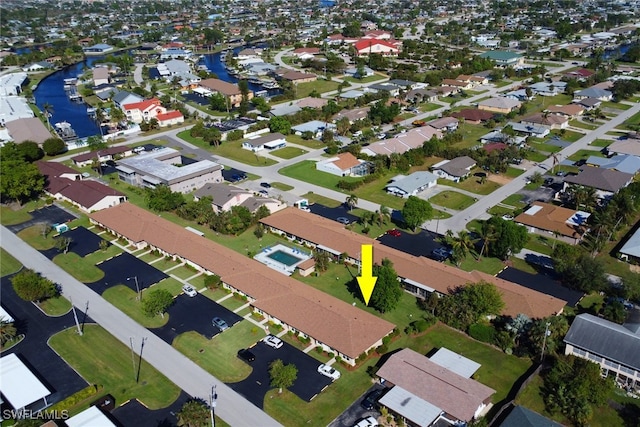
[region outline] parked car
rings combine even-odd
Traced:
[[[334,381],[340,378],[341,375],[340,372],[330,366],[325,364],[321,364],[318,368],[317,371],[321,374],[328,377],[333,379]]]
[[[344,217],[339,217],[335,219],[337,220],[336,221],[342,224],[347,225],[351,222],[350,221],[348,218]]]
[[[376,418],[372,416],[371,416],[364,418],[359,421],[355,424],[354,423],[354,427],[376,427],[379,425]]]
[[[238,174],[234,174],[233,176],[232,174],[231,181],[233,182],[237,182],[241,181],[245,178]]]
[[[248,349],[240,349],[237,354],[238,357],[248,363],[255,361],[255,355]]]
[[[558,171],[556,174],[556,176],[563,177],[567,174],[563,171]]]
[[[445,248],[441,247],[434,249],[431,253],[432,257],[437,260],[439,261],[443,261],[447,259],[451,255],[451,251]]]
[[[229,328],[228,324],[222,319],[218,317],[214,317],[212,320],[212,322],[213,326],[217,327],[221,332]]]
[[[269,194],[267,190],[260,190],[259,193],[260,194],[264,196],[268,196]]]
[[[391,229],[387,231],[387,234],[392,236],[395,237],[399,237],[401,236],[401,232],[399,230],[395,229]]]
[[[140,146],[133,148],[132,152],[135,153],[140,153],[145,151],[145,147],[143,146]]]
[[[385,389],[375,389],[366,395],[360,405],[366,410],[372,410],[376,408],[378,400],[382,395]]]
[[[269,335],[262,340],[266,345],[267,345],[275,349],[277,349],[281,348],[283,344],[282,340],[277,337],[272,335]]]
[[[266,182],[261,182],[260,185],[261,187],[269,189],[270,187],[271,189],[271,184],[270,184]]]
[[[544,185],[547,186],[548,186],[554,183],[554,179],[550,177],[544,180]]]
[[[184,293],[190,297],[194,297],[197,296],[198,293],[195,288],[190,285],[186,284],[184,286],[183,284],[182,290]]]

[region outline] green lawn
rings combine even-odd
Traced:
[[[537,151],[533,150],[534,151],[527,151],[526,154],[526,159],[535,162],[541,162],[547,159],[549,157],[548,156]]]
[[[508,177],[513,178],[517,177],[521,175],[525,172],[525,170],[513,167],[512,168],[511,166],[507,168],[507,170],[504,175]]]
[[[576,120],[570,120],[570,125],[574,127],[583,129],[588,130],[594,130],[598,128],[598,126],[593,124],[582,122],[584,121]]]
[[[240,297],[233,296],[229,298],[228,298],[221,302],[219,304],[232,311],[236,310],[237,309],[242,306],[247,304],[247,301],[240,298]]]
[[[522,202],[523,195],[519,194],[512,194],[503,200],[502,203],[506,205],[513,206],[517,208],[523,208],[527,205],[526,204]]]
[[[261,156],[257,153],[241,148],[242,141],[222,142],[218,147],[210,146],[199,138],[192,138],[188,129],[177,134],[178,137],[201,148],[205,149],[213,154],[241,162],[253,166],[268,166],[278,163],[271,159]]]
[[[67,252],[69,253],[56,255],[53,259],[53,262],[57,265],[62,268],[78,280],[84,283],[91,283],[99,280],[104,277],[104,272],[97,267],[92,263],[72,252]]]
[[[605,139],[596,139],[590,143],[591,146],[600,147],[606,147],[612,143],[613,141]]]
[[[571,160],[575,162],[588,159],[591,156],[600,157],[604,158],[605,157],[600,151],[594,150],[584,149],[580,149],[582,150],[579,150],[575,153],[566,159]]]
[[[22,264],[3,248],[0,248],[0,277],[17,272],[22,266]]]
[[[270,183],[272,187],[278,189],[282,191],[289,191],[293,189],[294,189],[294,187],[288,184],[283,183],[279,182],[272,182]]]
[[[34,248],[38,250],[44,250],[49,249],[54,247],[55,242],[53,233],[49,233],[46,237],[43,237],[42,232],[42,225],[34,225],[24,229],[17,233],[16,235],[27,243]]]
[[[179,281],[172,277],[169,277],[164,279],[159,282],[152,285],[147,289],[143,290],[143,298],[150,290],[163,289],[169,291],[172,295],[176,296],[180,294],[182,290],[183,283]],[[203,287],[198,284],[198,286],[196,286],[197,283],[190,282],[197,290]]]
[[[444,191],[430,198],[429,202],[437,205],[456,210],[463,210],[475,203],[476,199],[472,198],[469,196],[458,192],[452,191]]]
[[[58,296],[53,298],[49,298],[37,304],[47,315],[55,317],[63,315],[67,313],[71,310],[71,303],[65,298],[61,296]]]
[[[529,238],[526,244],[525,243],[525,248],[548,255],[552,253],[554,246],[558,241],[550,235],[549,237],[533,233],[529,233]]]
[[[305,139],[298,135],[291,134],[287,135],[285,139],[289,142],[293,144],[301,145],[307,147],[311,149],[317,149],[324,148],[325,144],[321,141],[313,139]]]
[[[285,159],[290,159],[304,154],[308,152],[308,151],[295,147],[286,147],[279,149],[269,152],[273,155]]]
[[[533,142],[533,143],[529,145],[534,149],[542,152],[549,153],[554,153],[559,152],[563,148],[552,144],[548,144],[543,142]]]
[[[278,171],[282,175],[321,186],[330,189],[337,190],[336,184],[341,180],[352,181],[358,181],[362,178],[346,177],[341,177],[325,172],[316,170],[315,166],[316,162],[311,160],[306,160],[283,168]]]
[[[619,129],[630,130],[630,126],[635,126],[640,125],[640,113],[636,113],[617,127]]]
[[[460,264],[459,268],[466,271],[471,271],[476,270],[484,272],[489,274],[494,275],[500,272],[505,266],[503,262],[499,258],[484,257],[480,258],[476,256],[471,255],[467,255],[463,261]],[[455,264],[449,260],[446,262],[450,265],[455,266]]]
[[[455,147],[460,148],[469,148],[480,144],[479,140],[481,136],[487,134],[491,130],[481,125],[478,125],[464,122],[466,123],[460,123],[458,127],[457,133],[463,136],[463,140],[460,142],[454,144]]]
[[[426,102],[419,104],[418,107],[421,112],[427,112],[435,110],[441,108],[442,106],[438,104]]]
[[[303,98],[309,96],[314,90],[321,93],[332,91],[338,89],[339,83],[335,81],[330,80],[318,79],[318,80],[311,82],[297,84],[295,90],[295,94],[297,99]]]
[[[344,77],[342,80],[354,83],[361,84],[374,82],[386,79],[388,77],[387,76],[375,73],[374,75],[361,78],[362,79],[352,77],[350,76]]]
[[[168,406],[177,399],[181,390],[143,359],[140,369],[139,382],[136,383],[132,365],[131,352],[129,348],[100,327],[95,325],[85,325],[83,336],[78,335],[75,328],[70,328],[51,337],[48,344],[76,371],[89,383],[104,386],[104,391],[113,395],[117,404],[121,404],[132,399],[138,399],[142,404],[150,409],[160,409]],[[139,345],[139,339],[134,344]]]
[[[606,101],[601,103],[601,107],[602,109],[606,108],[620,110],[627,110],[631,108],[632,107],[631,105],[622,103],[609,101]]]
[[[174,275],[179,278],[185,280],[194,275],[198,273],[197,272],[190,268],[189,268],[185,265],[184,265],[177,268],[173,269],[169,272],[172,275]]]
[[[512,257],[510,260],[512,267],[525,272],[532,274],[536,274],[538,273],[536,269],[530,264],[528,263],[524,260],[516,257]]]
[[[238,350],[249,347],[265,336],[264,330],[250,322],[243,320],[210,340],[195,332],[188,332],[180,335],[173,341],[173,346],[192,360],[223,382],[230,383],[241,381],[249,375],[252,368],[235,356]]]
[[[112,304],[132,319],[143,326],[149,328],[157,328],[161,327],[167,323],[169,319],[169,315],[165,314],[164,318],[158,315],[153,317],[149,317],[142,311],[141,302],[137,300],[137,293],[123,284],[110,287],[101,295],[104,299]],[[144,292],[142,292],[144,298]]]
[[[499,184],[489,180],[486,180],[483,184],[481,178],[473,176],[474,171],[472,171],[470,176],[466,179],[462,181],[457,183],[453,181],[445,179],[438,179],[438,184],[442,185],[455,187],[475,193],[481,195],[485,195],[489,194],[501,186]]]
[[[318,203],[328,207],[337,207],[341,205],[344,201],[338,201],[310,192],[312,193],[307,193],[302,196],[302,198],[306,198],[310,203]]]

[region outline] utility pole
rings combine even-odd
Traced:
[[[211,426],[215,427],[214,407],[215,409],[217,402],[217,397],[216,386],[215,383],[212,387],[211,391],[210,400],[210,406]]]
[[[132,361],[134,378],[136,377],[136,368],[135,359],[135,355],[133,347],[133,337],[130,337],[130,345]]]
[[[547,338],[550,334],[549,328],[550,324],[548,321],[546,324],[544,336],[540,362],[542,363],[544,357],[544,353],[546,345],[546,342]]]
[[[77,328],[78,335],[82,336],[83,334],[82,330],[80,326],[75,308],[71,299],[70,300],[70,301],[72,305],[72,309],[74,318]]]
[[[130,277],[129,276],[126,280],[128,281],[133,278],[135,282],[137,293],[137,300],[141,301],[141,292],[139,286],[137,275],[136,276]]]

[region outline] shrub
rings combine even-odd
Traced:
[[[231,142],[232,141],[236,141],[242,139],[244,136],[244,132],[241,130],[233,130],[235,131],[230,131],[227,135],[227,141]]]
[[[14,290],[19,297],[26,301],[39,301],[59,295],[59,288],[50,280],[41,276],[40,274],[30,269],[24,269],[10,279],[12,283]]]
[[[79,403],[84,401],[88,399],[97,394],[100,388],[95,385],[90,385],[85,388],[79,391],[63,400],[48,408],[49,411],[59,411],[68,410],[72,408]]]
[[[468,331],[469,335],[475,339],[483,342],[490,343],[494,343],[495,330],[492,326],[480,323],[476,323],[469,326]]]
[[[209,288],[217,288],[221,285],[221,280],[219,276],[215,275],[207,275],[204,280],[204,284]]]

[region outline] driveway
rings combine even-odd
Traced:
[[[2,352],[2,356],[15,353],[47,387],[53,394],[47,398],[48,402],[53,404],[69,396],[86,387],[88,383],[47,345],[50,337],[59,332],[75,326],[73,315],[71,312],[58,317],[50,317],[46,315],[32,303],[23,300],[17,296],[9,279],[12,276],[6,276],[0,279],[0,290],[2,297],[2,305],[14,319],[18,334],[24,334],[25,338],[15,346]],[[90,318],[85,318],[86,323],[94,323]],[[84,316],[79,312],[78,316],[81,321]]]
[[[385,389],[382,385],[376,383],[364,393],[355,401],[341,414],[329,424],[329,427],[347,427],[355,425],[358,420],[370,416],[377,418],[381,415],[378,410],[365,410],[361,405],[362,402],[365,396],[370,392],[377,389]]]
[[[83,257],[100,249],[100,244],[104,239],[84,227],[78,227],[62,234],[61,237],[67,237],[71,239],[68,250],[75,253],[81,257]],[[109,246],[112,244],[107,242]]]
[[[316,203],[309,206],[312,213],[316,214],[321,216],[335,221],[337,218],[342,217],[349,219],[350,223],[357,222],[360,218],[350,213],[351,211],[342,204],[336,208],[332,208]]]
[[[179,335],[185,332],[194,331],[202,335],[207,338],[212,338],[220,332],[219,329],[212,324],[212,318],[217,316],[226,321],[230,328],[243,319],[236,314],[206,297],[200,294],[190,298],[187,294],[180,294],[174,300],[174,304],[168,309],[169,321],[163,327],[149,330],[155,334],[166,342],[172,344],[173,340]],[[233,333],[230,329],[223,333]]]
[[[192,398],[182,390],[179,396],[169,407],[156,410],[150,410],[143,405],[136,399],[128,401],[127,403],[114,409],[111,414],[116,420],[124,426],[148,427],[173,426],[179,425],[176,415],[185,403]],[[120,405],[120,402],[115,403]]]
[[[326,387],[332,383],[331,379],[318,373],[317,368],[322,363],[286,342],[285,341],[280,349],[275,349],[259,341],[251,350],[257,359],[249,365],[253,368],[252,373],[243,381],[227,385],[258,407],[263,409],[264,396],[271,388],[268,370],[270,362],[280,358],[285,364],[293,363],[298,369],[297,379],[289,390],[305,401],[309,402]]]
[[[514,268],[508,267],[500,272],[497,277],[519,284],[527,288],[567,301],[567,305],[575,306],[584,295],[582,292],[572,290],[561,285],[560,281],[551,275],[542,273],[534,274],[528,273]]]
[[[415,256],[421,256],[430,257],[433,250],[444,246],[436,241],[437,235],[431,232],[422,230],[419,234],[410,234],[400,230],[401,235],[397,237],[387,234],[385,234],[377,238],[381,243],[392,248],[408,253]]]
[[[57,224],[61,224],[76,219],[76,216],[54,204],[55,205],[46,206],[28,213],[33,217],[29,220],[19,224],[7,226],[8,229],[14,233],[17,233],[24,229],[43,222],[50,225]]]
[[[142,290],[168,277],[169,276],[152,266],[130,254],[126,252],[107,260],[97,265],[105,274],[102,280],[88,284],[95,292],[101,294],[111,286],[122,284],[137,292],[135,277],[137,277],[137,286]]]

